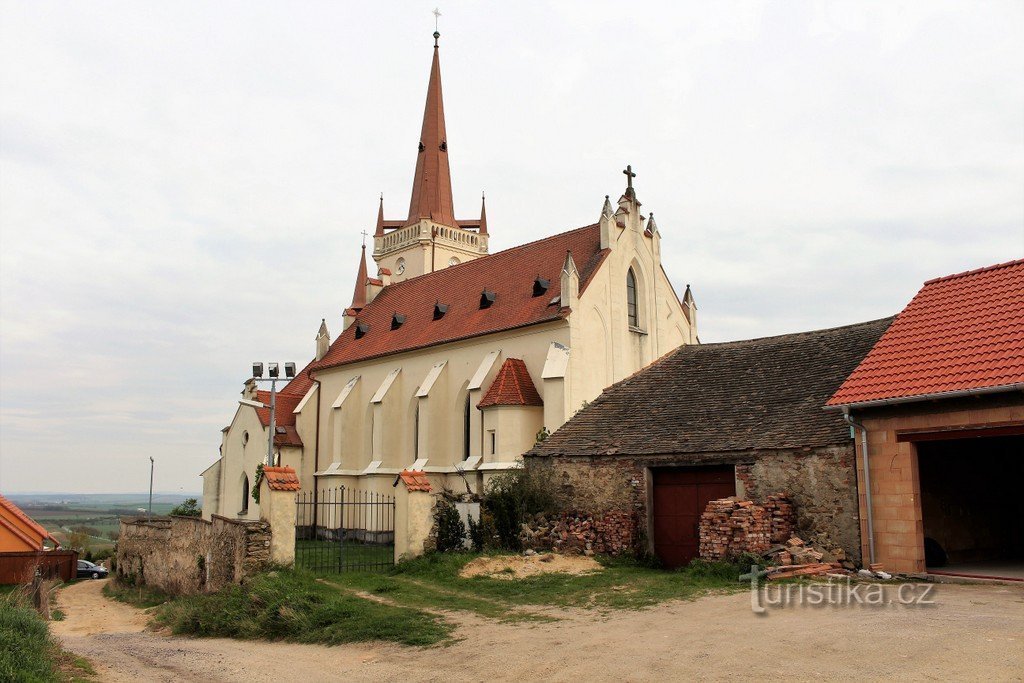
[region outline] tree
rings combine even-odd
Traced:
[[[90,540],[88,535],[79,531],[73,531],[68,536],[68,540],[67,545],[72,549],[80,552],[84,554],[89,548],[90,544]]]
[[[201,516],[201,509],[196,498],[188,498],[182,503],[172,509],[170,515],[181,516],[197,517]]]

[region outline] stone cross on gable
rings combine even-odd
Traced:
[[[622,172],[627,176],[627,186],[626,195],[629,197],[634,197],[635,193],[632,181],[636,177],[636,173],[632,172],[631,165],[627,165],[626,169]]]

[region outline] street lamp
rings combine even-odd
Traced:
[[[255,401],[243,401],[244,404],[262,408],[269,408],[269,430],[266,466],[270,467],[274,466],[273,451],[273,443],[276,431],[276,383],[280,379],[279,362],[270,362],[266,364],[269,377],[264,379],[264,363],[260,362],[252,362],[253,382],[270,382],[271,386],[269,406]],[[285,379],[289,380],[295,377],[296,371],[296,366],[294,362],[284,362]]]

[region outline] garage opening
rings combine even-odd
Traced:
[[[700,516],[710,501],[736,495],[734,466],[707,467],[670,467],[653,469],[652,524],[652,535],[655,554],[665,567],[673,568],[685,565],[698,556]]]
[[[1024,497],[1019,489],[1024,477],[1024,436],[994,436],[917,442],[926,567],[930,573],[995,578],[1024,579]]]

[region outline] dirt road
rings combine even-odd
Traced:
[[[692,602],[672,602],[644,611],[564,612],[562,621],[532,625],[499,623],[457,614],[459,642],[446,647],[418,648],[381,644],[328,647],[215,639],[193,640],[144,631],[145,615],[134,608],[107,600],[100,592],[103,581],[86,581],[67,587],[57,600],[67,619],[52,625],[67,649],[90,658],[104,681],[302,681],[363,680],[412,681],[553,680],[557,681],[732,680],[784,677],[790,680],[852,679],[859,680],[1024,680],[1024,588],[999,586],[942,585],[935,588],[933,607],[797,607],[772,609],[765,617],[752,614],[748,594],[708,597]]]

